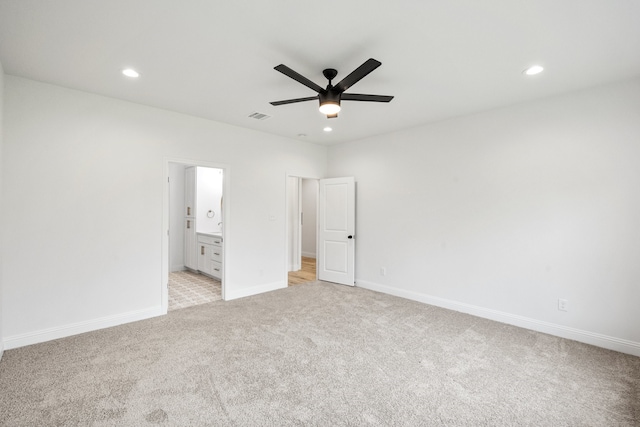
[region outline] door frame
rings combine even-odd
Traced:
[[[287,209],[286,216],[287,228],[288,262],[288,272],[301,270],[302,235],[301,218],[302,203],[301,196],[302,178],[294,177],[289,177],[287,181]],[[295,212],[291,217],[292,209],[291,197],[295,194],[296,201]],[[297,192],[292,187],[294,179]],[[296,217],[295,221],[293,216]]]
[[[285,215],[288,214],[289,204],[289,195],[290,191],[289,184],[289,178],[297,178],[301,180],[307,179],[312,180],[320,181],[322,178],[315,176],[309,176],[308,174],[292,172],[286,172],[285,177]],[[289,220],[288,215],[285,216],[284,226],[285,236],[288,236],[285,240],[284,275],[284,279],[285,287],[288,287],[289,259],[289,241],[288,237],[289,233]],[[316,205],[316,281],[318,277],[317,272],[318,237],[318,219],[318,211],[319,207],[317,202]],[[319,186],[318,188],[317,201],[319,198]],[[298,233],[302,233],[300,229]]]
[[[232,235],[231,218],[230,214],[231,206],[231,170],[230,165],[208,161],[182,158],[165,157],[163,164],[163,173],[162,192],[163,196],[162,215],[161,242],[161,280],[160,287],[161,309],[163,314],[168,313],[168,283],[170,264],[169,252],[170,226],[169,173],[169,163],[176,163],[188,166],[205,167],[219,169],[223,170],[223,184],[222,195],[224,202],[222,208],[223,225],[222,228],[222,235],[224,251],[222,275],[221,280],[221,291],[222,299],[226,301],[226,285],[228,281],[228,244]]]

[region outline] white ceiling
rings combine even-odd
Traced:
[[[640,75],[640,0],[445,0],[381,1],[361,0],[312,2],[303,0],[108,0],[0,0],[0,58],[6,73],[290,137],[325,144],[348,141]],[[318,112],[316,101],[273,107],[269,101],[311,96],[316,93],[273,69],[281,62],[324,87],[327,83],[322,74],[323,68],[336,68],[339,73],[334,84],[372,56],[383,64],[347,92],[395,95],[390,104],[345,101],[338,119],[327,119]],[[533,64],[544,65],[544,74],[526,78],[521,71]],[[143,75],[134,81],[119,73],[124,67],[134,67]],[[254,111],[274,116],[265,122],[247,118]],[[326,124],[333,127],[331,134],[321,131]]]

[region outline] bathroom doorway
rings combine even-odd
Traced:
[[[224,249],[227,244],[227,234],[229,214],[229,173],[228,166],[204,162],[179,160],[168,160],[166,164],[166,185],[163,222],[163,227],[166,231],[163,235],[162,307],[165,312],[211,302],[225,298],[225,272],[226,258]]]

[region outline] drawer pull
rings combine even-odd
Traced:
[[[221,242],[218,240],[214,240],[215,245],[216,244],[220,244]]]
[[[190,226],[190,220],[187,220],[187,229],[188,229],[192,228]]]
[[[214,255],[220,255],[220,253],[214,252]]]
[[[201,255],[203,255],[206,253],[204,252],[205,250],[204,246],[201,246]]]
[[[215,268],[214,269],[214,270],[219,272],[220,270],[221,269]]]
[[[191,214],[191,207],[187,207],[187,215],[190,216]]]

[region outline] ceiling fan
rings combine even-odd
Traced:
[[[382,64],[375,59],[370,58],[334,86],[331,82],[337,76],[337,70],[331,68],[323,70],[323,75],[330,81],[325,89],[288,67],[282,64],[273,68],[304,85],[318,93],[316,96],[271,102],[274,106],[314,100],[319,100],[320,105],[319,109],[321,113],[326,114],[328,118],[336,118],[341,108],[340,103],[344,101],[389,102],[394,98],[392,96],[346,93],[344,92]]]

